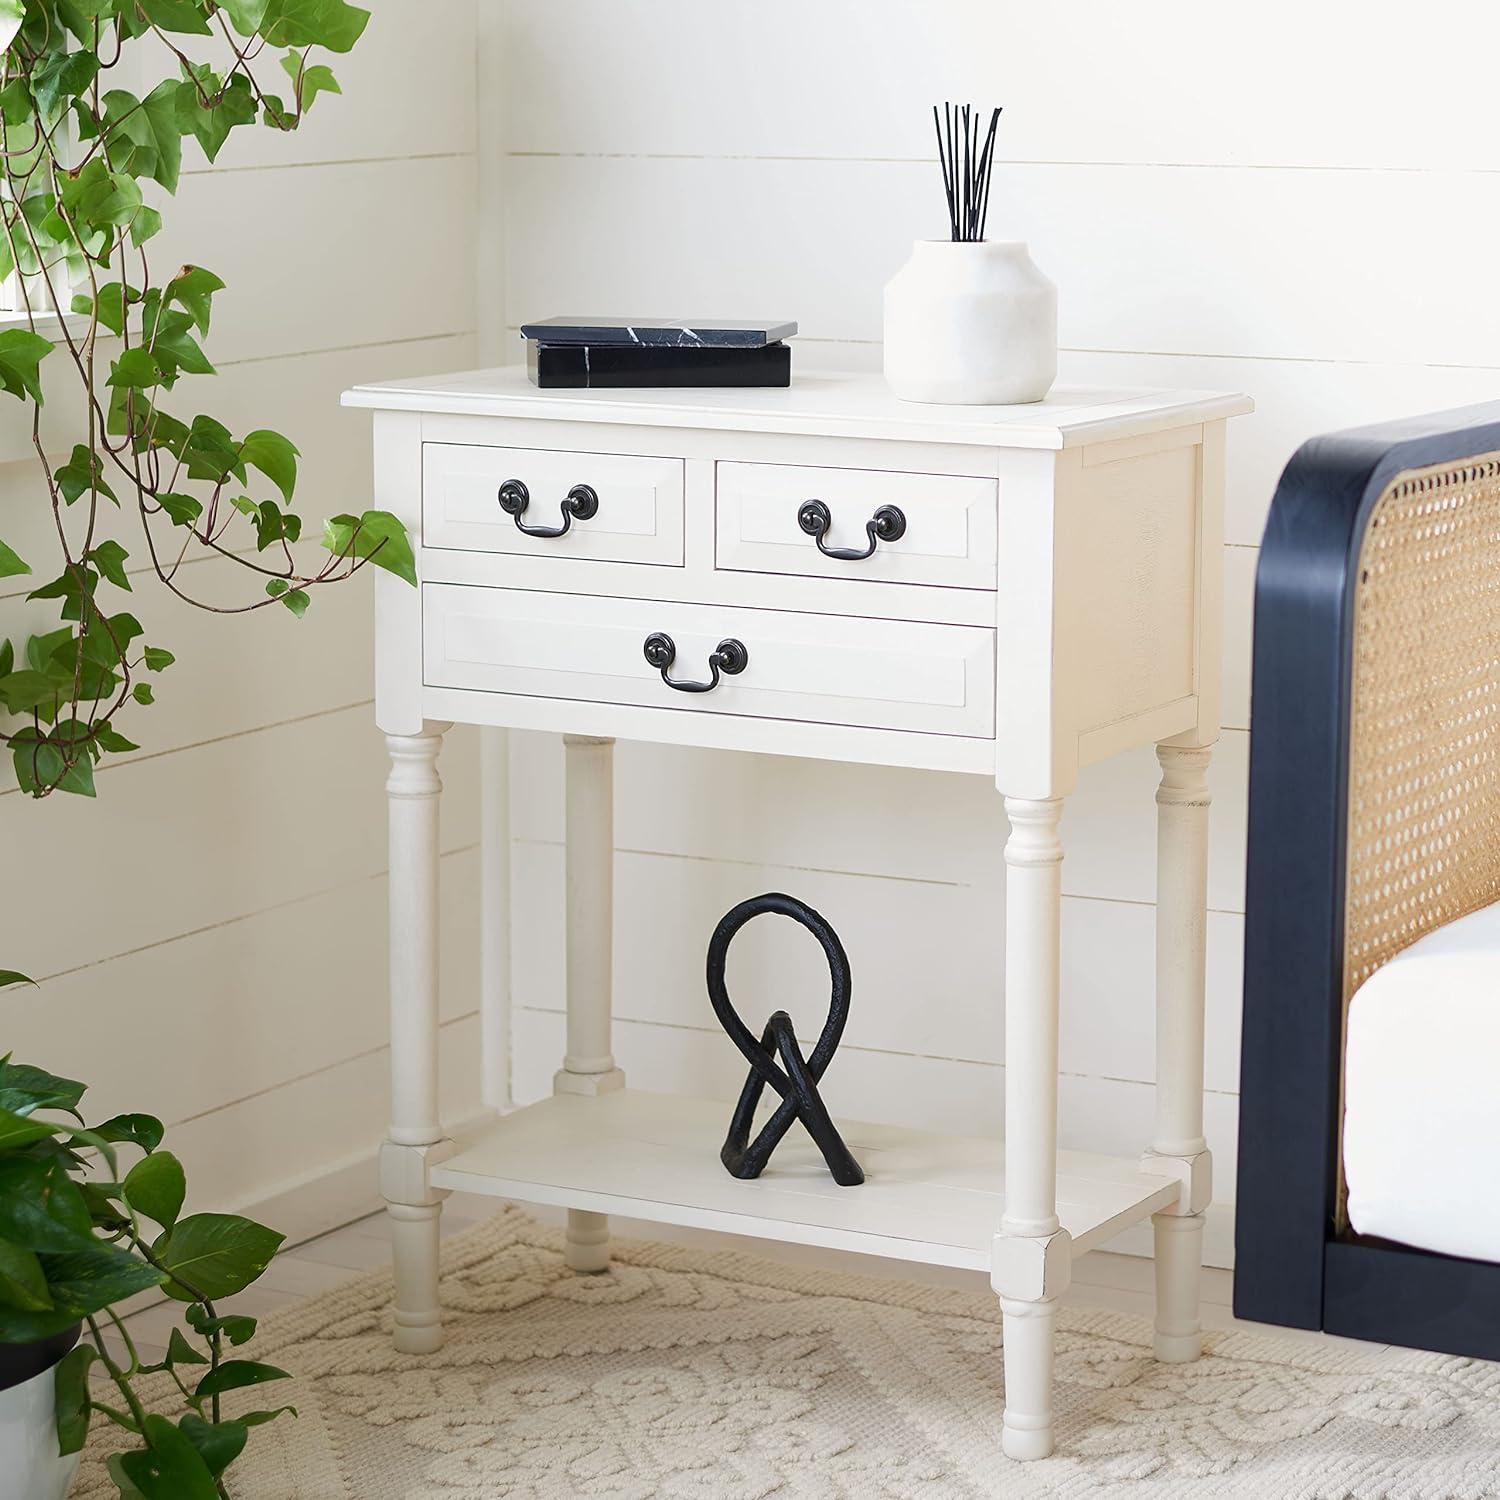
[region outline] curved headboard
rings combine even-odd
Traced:
[[[1339,1138],[1344,1019],[1349,997],[1370,972],[1429,930],[1500,897],[1500,402],[1322,437],[1305,444],[1286,466],[1271,507],[1256,579],[1235,1306],[1241,1316],[1297,1326],[1322,1327],[1324,1246],[1343,1231]]]

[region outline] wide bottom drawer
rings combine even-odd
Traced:
[[[423,585],[424,680],[429,686],[661,708],[984,738],[994,734],[994,631],[979,628],[439,584]],[[648,661],[647,640],[667,636],[670,649],[656,641]],[[664,680],[659,664],[670,654],[666,675],[677,687]],[[724,642],[738,642],[741,649],[720,650]]]

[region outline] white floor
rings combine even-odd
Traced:
[[[355,1274],[386,1265],[389,1257],[389,1230],[386,1215],[378,1213],[282,1252],[257,1284],[233,1300],[230,1310],[258,1317],[322,1293]],[[664,1239],[710,1247],[731,1248],[799,1264],[838,1267],[873,1275],[984,1289],[987,1279],[977,1273],[922,1266],[743,1237],[645,1223],[615,1218],[617,1232],[627,1237]],[[1078,1261],[1067,1297],[1071,1302],[1132,1313],[1149,1320],[1152,1314],[1152,1263],[1144,1258],[1094,1251]],[[144,1360],[159,1359],[171,1331],[181,1318],[181,1304],[163,1303],[133,1314],[126,1320]],[[1233,1317],[1231,1273],[1218,1268],[1203,1272],[1203,1321],[1206,1328],[1264,1328]],[[495,1208],[494,1199],[454,1193],[446,1203],[443,1216],[445,1232],[457,1232],[487,1217]],[[1278,1328],[1275,1332],[1289,1339],[1330,1341],[1326,1334]],[[536,1210],[540,1218],[561,1217],[552,1210]],[[1368,1348],[1335,1338],[1331,1343]]]

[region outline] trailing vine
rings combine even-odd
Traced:
[[[32,443],[50,506],[56,558],[28,599],[56,602],[59,625],[19,643],[0,641],[0,732],[22,790],[39,798],[55,791],[94,795],[94,767],[105,757],[137,750],[128,721],[154,698],[153,676],[173,664],[172,651],[144,643],[142,626],[121,599],[140,577],[153,578],[185,604],[223,614],[282,607],[301,617],[317,591],[373,563],[415,583],[412,550],[399,520],[377,509],[327,519],[316,560],[302,555],[303,519],[294,506],[298,450],[287,436],[265,427],[237,434],[184,398],[187,380],[215,374],[202,345],[223,280],[203,265],[186,264],[157,275],[149,251],[163,218],[147,197],[176,193],[187,141],[213,162],[233,131],[257,124],[279,132],[297,128],[319,95],[341,91],[329,66],[312,60],[317,48],[344,54],[358,41],[369,14],[341,0],[0,0],[0,277],[15,273],[25,321],[0,332],[0,387],[30,407]],[[65,379],[82,399],[78,439],[64,457],[43,438],[42,403]],[[227,598],[207,598],[192,587],[184,563],[207,554],[230,559],[248,586]],[[167,74],[142,96],[111,85],[111,73],[127,57]],[[0,510],[0,580],[34,573],[39,565],[6,541]],[[267,53],[277,56],[285,81],[274,93],[256,76]]]

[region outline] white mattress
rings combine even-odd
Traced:
[[[1376,971],[1352,997],[1348,1019],[1343,1150],[1350,1222],[1357,1231],[1448,1254],[1500,1262],[1500,902],[1437,929]]]

